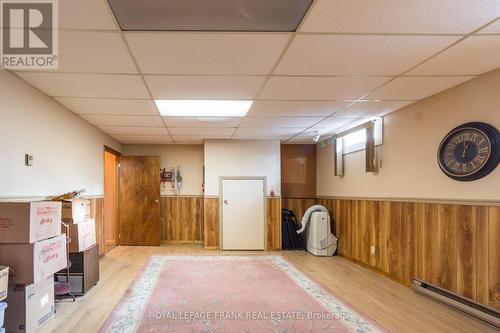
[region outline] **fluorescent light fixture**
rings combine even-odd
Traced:
[[[127,31],[255,31],[295,31],[313,1],[309,0],[160,0],[107,0],[122,30]]]
[[[193,117],[244,117],[247,113],[254,102],[250,100],[154,100],[162,116]]]

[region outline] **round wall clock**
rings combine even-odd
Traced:
[[[500,161],[500,133],[497,128],[488,124],[480,122],[470,122],[459,126],[450,131],[442,141],[439,147],[438,154],[438,162],[441,169],[446,175],[453,179],[461,181],[470,181],[479,179],[491,173],[498,165]]]

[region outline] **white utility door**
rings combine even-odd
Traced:
[[[264,225],[265,227],[264,202],[264,179],[222,179],[222,246],[223,250],[265,250],[265,238]]]

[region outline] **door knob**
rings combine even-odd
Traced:
[[[227,205],[228,205],[228,200],[224,200],[224,204]]]
[[[159,200],[156,200],[153,202],[158,203],[159,203]]]

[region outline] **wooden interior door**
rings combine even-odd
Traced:
[[[122,156],[120,162],[119,193],[119,214],[120,218],[119,227],[119,245],[160,245],[161,238],[160,215],[160,157],[148,156]]]

